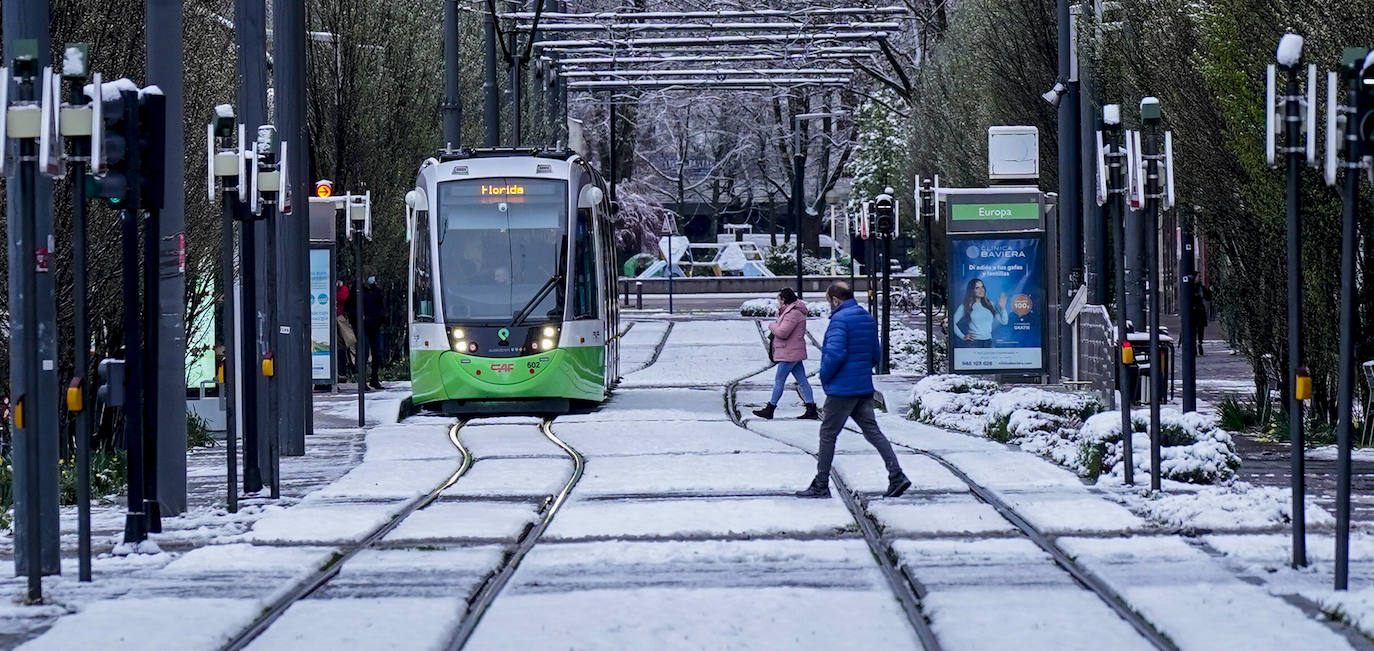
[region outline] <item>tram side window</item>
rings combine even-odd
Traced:
[[[434,321],[434,303],[433,268],[431,254],[431,233],[429,211],[418,211],[415,215],[415,230],[412,239],[414,262],[414,271],[412,304],[415,312],[414,319],[418,321]]]
[[[597,306],[597,278],[594,232],[592,221],[593,217],[591,209],[579,208],[577,215],[577,220],[574,259],[574,293],[573,318],[594,318],[598,316]]]

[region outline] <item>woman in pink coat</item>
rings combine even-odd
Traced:
[[[806,337],[807,308],[790,288],[783,288],[778,295],[779,309],[778,318],[768,326],[772,337],[772,356],[776,364],[775,383],[769,404],[752,412],[758,417],[771,419],[784,390],[787,376],[792,375],[796,380],[805,403],[805,412],[798,418],[818,420],[819,416],[811,388],[808,382],[803,362],[807,358]]]

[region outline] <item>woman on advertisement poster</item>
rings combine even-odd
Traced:
[[[980,348],[994,348],[993,328],[995,324],[1008,325],[1009,319],[1006,308],[1007,296],[1004,292],[1000,294],[996,306],[987,298],[987,287],[981,278],[973,278],[968,281],[963,301],[956,309],[953,320],[953,328],[956,340],[963,342],[961,347]]]

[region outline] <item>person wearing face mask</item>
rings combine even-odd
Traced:
[[[384,388],[379,379],[379,370],[383,363],[382,327],[385,321],[386,307],[384,294],[377,282],[376,271],[370,265],[364,268],[366,280],[361,291],[352,293],[348,299],[348,312],[356,315],[356,300],[361,294],[363,317],[362,328],[366,338],[366,350],[360,350],[358,355],[367,355],[370,372],[367,382],[368,387],[379,390]]]

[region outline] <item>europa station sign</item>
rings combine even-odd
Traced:
[[[1039,191],[1000,188],[947,195],[947,250],[950,371],[956,373],[985,374],[1046,374],[1051,331],[1048,327],[1050,282],[1049,264],[1053,253],[1048,243],[1044,197]]]
[[[952,195],[947,198],[949,213],[947,228],[950,233],[1036,231],[1044,230],[1044,208],[1041,194],[1037,192],[1008,192],[1004,193],[985,193],[974,195]]]

